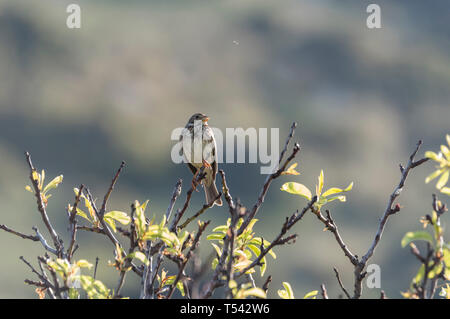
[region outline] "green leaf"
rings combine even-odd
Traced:
[[[149,264],[149,262],[147,258],[144,253],[143,253],[139,251],[136,251],[132,253],[128,255],[127,254],[127,258],[133,259],[137,259],[143,263],[148,266]]]
[[[267,268],[267,264],[266,259],[264,256],[261,260],[261,264],[260,271],[261,277],[263,277],[265,272]]]
[[[429,158],[435,161],[440,161],[439,155],[432,151],[428,151],[426,152],[425,153],[425,157]]]
[[[303,299],[307,299],[311,298],[312,299],[316,299],[318,292],[318,290],[314,290],[314,291],[309,292],[306,294],[305,295],[303,298]]]
[[[430,233],[429,233],[425,231],[418,231],[414,232],[409,232],[405,234],[401,242],[401,245],[403,248],[410,244],[411,242],[419,240],[426,241],[432,244],[433,243],[433,239]]]
[[[58,187],[59,184],[62,183],[63,179],[63,175],[61,175],[53,179],[50,183],[46,185],[43,191],[44,194],[50,190],[55,188]]]
[[[348,192],[348,191],[352,190],[352,189],[354,185],[354,183],[352,182],[347,186],[348,187],[344,189],[344,192]]]
[[[93,265],[86,260],[82,259],[76,262],[76,265],[81,268],[86,268],[91,269]]]
[[[42,191],[43,184],[45,180],[45,170],[42,170],[41,172],[39,185],[39,189],[41,189]]]
[[[418,272],[414,278],[413,278],[412,282],[418,284],[421,282],[424,277],[425,271],[425,266],[426,265],[422,264]]]
[[[136,213],[136,218],[135,222],[138,235],[139,239],[140,238],[145,234],[146,230],[146,225],[145,210],[148,203],[148,200],[141,205],[140,205],[138,201],[135,201]]]
[[[443,169],[439,169],[435,171],[426,177],[425,182],[426,183],[428,183],[440,175],[445,170]]]
[[[258,247],[258,251],[261,246],[261,237],[254,237],[250,242],[250,244],[253,244],[257,246]],[[275,252],[274,254],[273,249],[271,249],[268,253],[275,259],[277,258]],[[271,243],[269,241],[265,240],[264,241],[264,248],[267,248]]]
[[[119,222],[124,225],[128,225],[131,221],[131,219],[125,212],[117,211],[110,211],[103,216],[106,217],[107,217],[115,220]]]
[[[444,145],[441,145],[441,151],[442,153],[449,162],[450,160],[450,151],[448,147]]]
[[[106,299],[110,297],[110,291],[101,281],[97,280],[96,280],[90,276],[88,276],[82,275],[81,277],[80,275],[80,280],[82,288],[87,292],[88,296],[88,298],[93,299]]]
[[[245,298],[250,297],[248,296],[253,296],[259,298],[265,299],[266,297],[266,293],[261,288],[257,287],[253,288],[251,288],[244,291],[243,296]]]
[[[78,289],[73,288],[69,288],[69,299],[79,299],[80,296],[77,290]]]
[[[211,264],[212,271],[213,270],[215,270],[218,264],[218,259],[216,258],[214,258]]]
[[[225,236],[224,234],[220,233],[215,233],[211,234],[207,236],[207,240],[223,240]]]
[[[252,219],[248,225],[245,230],[248,231],[254,230],[253,229],[254,224],[259,220],[255,218],[256,219]]]
[[[312,196],[311,192],[307,187],[302,184],[294,182],[289,182],[282,185],[281,190],[293,194],[301,196],[309,200],[311,200]]]
[[[180,292],[182,296],[185,296],[184,286],[182,282],[180,281],[178,281],[176,286],[177,288]]]
[[[77,206],[77,215],[82,217],[89,221],[90,223],[91,221],[85,212],[80,209]]]
[[[345,202],[346,200],[346,196],[342,195],[338,196],[332,197],[326,199],[327,204],[329,202],[335,201],[333,200],[338,200],[342,202]]]
[[[213,232],[221,232],[225,234],[229,228],[230,227],[226,225],[222,225],[220,226],[219,226],[213,229]]]
[[[278,290],[278,294],[281,298],[286,299],[294,299],[294,296],[293,291],[290,284],[287,282],[283,282],[282,284],[284,288],[284,290]]]
[[[257,257],[260,255],[260,248],[255,245],[251,244],[247,244],[249,245],[247,247],[252,251],[256,258]]]
[[[281,175],[300,175],[300,173],[294,169],[297,167],[298,163],[293,163],[295,164],[292,164],[289,168],[282,172],[281,171]]]
[[[440,189],[440,192],[449,196],[450,196],[450,187],[444,187]]]
[[[216,244],[212,243],[211,244],[215,250],[218,256],[221,256],[221,250]]]
[[[323,188],[324,184],[324,174],[322,169],[318,178],[318,186],[316,192],[316,194],[319,198],[322,193]]]
[[[436,188],[439,189],[440,189],[445,186],[449,178],[450,173],[450,169],[447,169],[441,176],[436,185]]]
[[[111,218],[107,216],[104,216],[104,220],[111,228],[114,232],[118,231],[116,230],[115,221]]]
[[[327,190],[327,191],[323,193],[322,197],[325,197],[336,194],[343,192],[345,190],[343,190],[339,188],[334,187]]]

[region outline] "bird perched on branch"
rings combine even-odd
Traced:
[[[215,182],[216,175],[218,170],[216,143],[213,131],[208,125],[209,118],[205,115],[200,113],[196,113],[190,117],[180,137],[182,144],[182,150],[185,161],[194,176],[192,183],[195,190],[197,185],[196,179],[202,168],[205,175],[201,182],[205,192],[206,204],[222,206],[222,201],[219,195]]]

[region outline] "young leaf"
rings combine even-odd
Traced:
[[[294,182],[289,182],[282,185],[281,190],[293,194],[301,196],[309,200],[311,200],[312,196],[311,192],[307,187],[302,184]]]
[[[90,223],[91,221],[87,215],[87,214],[77,207],[77,215],[82,217],[89,221]]]
[[[309,292],[306,294],[305,295],[303,298],[303,299],[307,299],[311,298],[312,299],[316,299],[318,292],[318,290],[314,290],[314,291]]]
[[[316,192],[316,194],[319,198],[321,194],[323,189],[324,183],[324,174],[322,169],[318,178],[318,186]]]
[[[119,222],[124,225],[128,225],[131,221],[131,219],[125,212],[117,211],[110,211],[103,216],[106,217],[107,217],[115,220]]]
[[[439,169],[435,171],[427,176],[425,180],[425,183],[428,183],[437,177],[444,172],[444,169]]]
[[[323,196],[321,197],[325,197],[336,194],[343,192],[345,190],[343,190],[339,188],[334,187],[329,189],[321,195]]]
[[[87,261],[83,259],[76,261],[76,265],[81,268],[86,268],[91,269],[93,265]]]
[[[450,172],[450,171],[448,168],[441,176],[436,185],[436,188],[439,189],[443,188],[446,184],[449,178]]]
[[[418,231],[414,232],[410,232],[406,233],[401,241],[401,245],[403,249],[405,247],[409,244],[414,241],[420,240],[425,241],[426,241],[432,244],[433,243],[433,239],[430,233],[429,233],[425,231]]]
[[[440,161],[439,155],[432,151],[429,151],[425,152],[425,157],[429,158],[435,161]]]
[[[281,298],[286,299],[294,299],[294,296],[293,291],[290,284],[287,282],[283,282],[282,285],[283,283],[284,290],[278,290],[278,294]]]
[[[50,183],[46,185],[43,191],[44,194],[48,192],[48,191],[57,187],[58,187],[59,184],[62,183],[63,179],[63,175],[61,175],[53,179]]]
[[[144,253],[143,253],[139,251],[136,251],[132,253],[128,255],[127,254],[127,258],[131,258],[132,259],[136,258],[137,259],[143,263],[148,266],[149,264],[149,262],[147,258]]]
[[[243,296],[244,298],[252,296],[255,297],[265,299],[266,297],[266,293],[261,288],[257,287],[253,288],[251,288],[244,291]]]
[[[281,175],[300,175],[300,173],[294,169],[297,167],[298,163],[295,163],[293,164],[286,170],[281,173]]]
[[[444,188],[441,188],[440,192],[441,190],[441,194],[442,193],[447,195],[450,196],[450,187],[442,187]]]

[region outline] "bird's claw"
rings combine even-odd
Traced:
[[[201,161],[203,162],[203,166],[206,168],[210,169],[211,167],[211,165],[204,159]]]

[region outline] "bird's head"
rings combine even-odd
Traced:
[[[204,114],[200,113],[194,113],[190,118],[188,122],[188,125],[194,125],[194,122],[197,121],[201,121],[205,124],[203,125],[207,125],[207,121],[209,120],[209,117]]]

